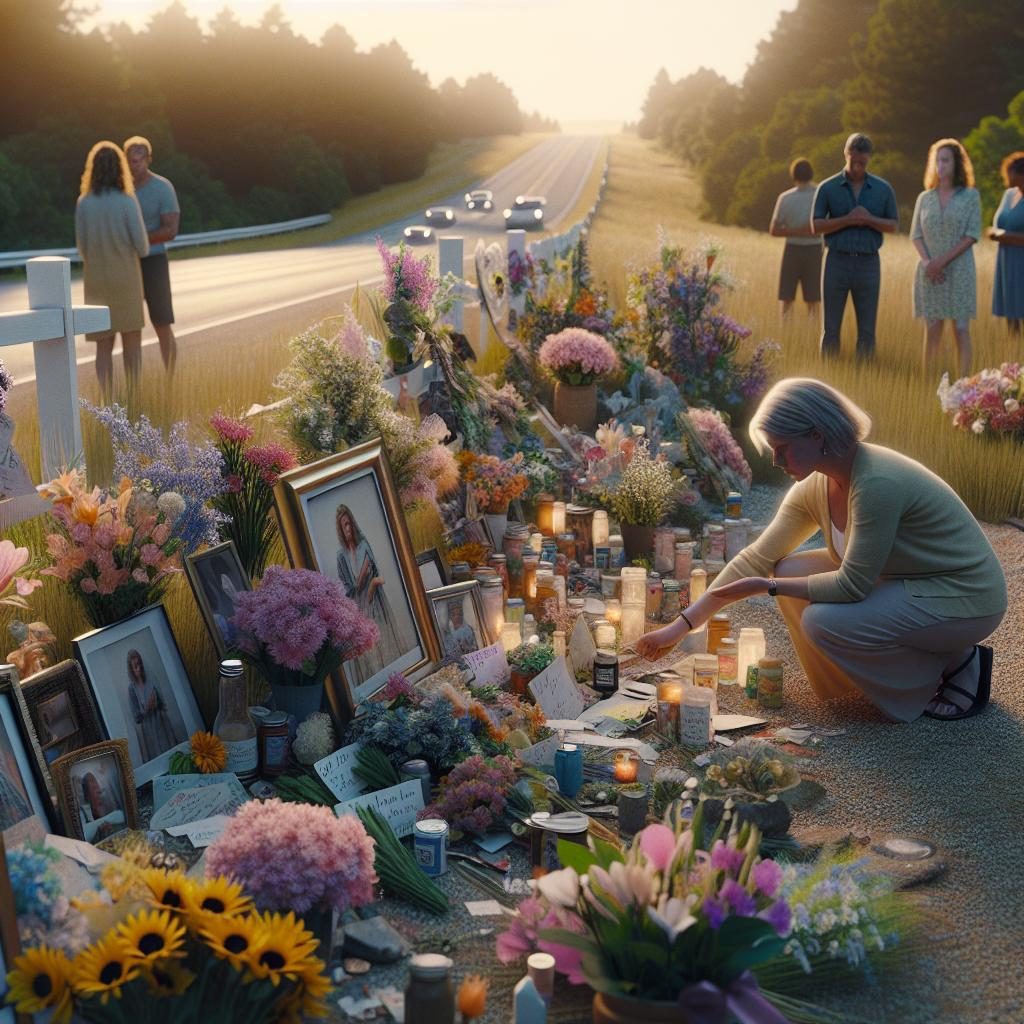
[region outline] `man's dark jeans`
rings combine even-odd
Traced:
[[[880,283],[880,261],[878,253],[868,254],[845,253],[829,249],[822,274],[822,287],[824,326],[821,342],[821,353],[825,356],[837,355],[840,350],[840,339],[842,323],[848,296],[852,296],[857,323],[856,351],[859,358],[872,358],[875,350],[875,333]]]

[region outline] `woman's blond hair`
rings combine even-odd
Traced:
[[[944,138],[933,143],[929,150],[923,181],[925,189],[935,189],[939,183],[937,168],[937,157],[940,150],[946,147],[952,151],[954,160],[953,183],[954,187],[974,188],[975,180],[972,162],[964,147],[960,141],[954,138]]]
[[[124,151],[116,143],[103,139],[92,147],[87,157],[80,184],[80,198],[92,193],[98,194],[109,189],[114,189],[133,196],[135,191],[133,181]]]

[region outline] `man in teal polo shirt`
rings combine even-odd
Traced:
[[[898,225],[898,213],[894,191],[886,181],[866,172],[874,146],[866,135],[853,133],[844,145],[846,164],[841,172],[821,182],[814,196],[812,223],[814,234],[824,235],[827,252],[822,278],[823,312],[822,356],[839,354],[842,322],[848,295],[852,297],[857,321],[857,357],[872,358],[875,350],[875,331],[880,283],[880,262],[878,252],[883,242],[882,233],[894,232]]]

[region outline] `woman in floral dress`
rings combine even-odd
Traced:
[[[924,348],[925,371],[937,373],[945,321],[952,321],[958,356],[958,376],[970,375],[972,357],[970,322],[976,315],[976,276],[973,246],[981,236],[981,208],[970,158],[957,139],[941,139],[930,147],[924,179],[925,190],[918,196],[911,226],[911,239],[920,257],[914,283],[913,296],[915,317],[926,321]]]

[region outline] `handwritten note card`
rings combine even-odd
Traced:
[[[173,794],[184,790],[226,784],[242,800],[247,799],[244,787],[234,773],[225,772],[205,775],[198,774],[162,775],[152,779],[154,813],[162,807]]]
[[[220,837],[230,819],[229,815],[218,815],[201,820],[168,828],[168,833],[174,836],[186,835],[195,849],[207,847]]]
[[[573,671],[592,670],[596,648],[591,631],[583,616],[578,616],[570,636],[568,651]]]
[[[365,787],[363,782],[354,775],[353,768],[356,763],[356,756],[362,745],[360,742],[343,747],[317,762],[313,766],[322,780],[338,800],[346,800],[362,792]]]
[[[583,712],[585,704],[568,669],[566,658],[563,656],[556,659],[546,670],[535,677],[529,684],[530,691],[548,719],[575,719]]]
[[[413,833],[417,812],[424,807],[422,787],[419,779],[414,779],[385,789],[346,800],[336,805],[335,814],[340,815],[354,813],[357,807],[372,807],[382,815],[399,838]]]
[[[507,681],[510,677],[510,670],[505,652],[501,643],[495,643],[483,649],[465,654],[464,659],[468,667],[473,671],[475,676],[474,685],[480,687],[493,684],[499,685]]]
[[[240,797],[227,783],[212,786],[194,788],[180,791],[172,795],[151,818],[150,827],[154,829],[167,829],[171,827],[184,825],[217,815],[231,816],[248,798],[243,789]]]
[[[516,751],[518,757],[521,762],[536,767],[554,765],[555,755],[559,745],[559,738],[556,734],[527,748]]]

